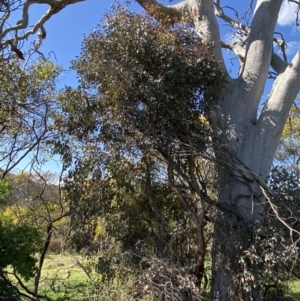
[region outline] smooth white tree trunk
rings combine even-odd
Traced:
[[[221,1],[215,1],[216,5],[210,0],[187,0],[169,7],[164,6],[153,0],[137,0],[146,10],[151,6],[155,6],[157,11],[151,10],[155,17],[160,18],[159,12],[163,12],[176,20],[181,16],[189,16],[192,20],[198,34],[204,41],[213,45],[213,53],[220,61],[220,65],[226,75],[226,82],[220,91],[219,97],[209,104],[210,112],[210,121],[214,134],[216,157],[218,161],[228,163],[231,159],[237,170],[230,174],[221,163],[218,173],[218,202],[223,203],[225,207],[232,208],[228,213],[218,212],[215,227],[214,246],[212,252],[213,259],[211,300],[218,301],[243,300],[242,290],[235,281],[234,262],[237,247],[229,243],[228,235],[234,235],[241,244],[241,251],[247,247],[235,225],[239,223],[248,223],[256,219],[262,219],[264,207],[259,189],[254,182],[246,185],[233,176],[241,176],[241,170],[245,170],[244,178],[251,177],[251,171],[264,180],[268,176],[288,114],[300,88],[300,55],[298,51],[290,65],[286,63],[273,53],[273,36],[280,8],[284,0],[257,0],[250,27],[237,23],[224,15],[219,6]],[[232,27],[242,28],[248,36],[244,47],[233,45],[226,47],[235,51],[241,63],[238,79],[232,79],[226,71],[221,49],[222,45],[217,16],[230,23]],[[260,113],[259,108],[270,66],[277,72],[277,76],[268,99]],[[261,292],[253,292],[254,300],[260,300]],[[226,5],[226,1],[222,1],[222,5]],[[250,174],[247,169],[251,170]]]
[[[185,0],[172,6],[166,6],[154,0],[135,0],[157,19],[173,23],[186,18],[192,22],[198,35],[204,42],[209,44],[215,57],[220,61],[220,67],[223,71],[225,76],[224,86],[220,88],[219,95],[208,104],[209,110],[209,120],[214,134],[213,138],[216,156],[219,165],[218,176],[218,202],[228,208],[228,212],[218,212],[215,227],[215,236],[212,257],[213,262],[212,273],[213,278],[211,296],[211,300],[219,301],[242,300],[241,289],[234,281],[234,257],[237,247],[229,243],[227,237],[231,232],[240,244],[242,251],[248,246],[235,226],[240,223],[246,224],[254,220],[263,218],[264,206],[261,202],[261,195],[254,179],[253,174],[263,180],[268,176],[288,114],[300,88],[300,51],[289,64],[273,52],[273,36],[280,8],[284,0],[257,0],[252,2],[255,7],[251,24],[248,26],[225,15],[221,7],[229,4],[224,0]],[[70,4],[74,4],[86,0],[26,0],[23,5],[22,12],[22,18],[14,26],[6,27],[7,16],[4,16],[0,26],[4,28],[0,35],[3,49],[8,46],[10,42],[16,42],[27,39],[31,35],[40,30],[39,38],[35,47],[37,51],[46,35],[44,25],[52,16]],[[229,24],[232,28],[243,32],[246,39],[230,44],[222,43],[217,17]],[[29,7],[34,4],[49,4],[49,9],[36,23],[32,28],[15,37],[15,41],[9,36],[12,32],[24,30],[28,27]],[[224,59],[222,55],[222,46],[235,52],[240,61],[239,77],[233,80],[226,70]],[[261,111],[260,104],[270,67],[277,73],[271,92]],[[253,298],[259,300],[260,292],[253,292]]]

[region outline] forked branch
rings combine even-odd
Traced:
[[[52,16],[60,11],[69,5],[84,1],[86,0],[26,0],[23,5],[22,12],[22,18],[13,26],[11,26],[2,31],[0,35],[0,41],[2,41],[9,33],[14,32],[15,38],[14,45],[18,41],[22,40],[26,40],[29,36],[34,34],[40,29],[39,39],[42,39],[46,37],[46,32],[44,26],[45,22],[49,20]],[[29,23],[29,7],[34,4],[48,4],[50,7],[42,17],[35,24],[32,29],[26,31],[23,35],[19,36],[17,34],[19,30],[27,30]],[[8,45],[8,42],[3,43],[3,49]]]

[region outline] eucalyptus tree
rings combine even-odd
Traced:
[[[269,0],[248,1],[253,10],[250,24],[244,24],[242,18],[233,19],[226,15],[222,5],[227,5],[226,1],[216,0],[187,0],[168,6],[154,0],[136,0],[140,5],[159,22],[173,25],[181,21],[186,21],[193,26],[196,33],[203,43],[210,46],[211,52],[220,63],[220,67],[225,77],[215,96],[206,102],[207,117],[213,133],[212,138],[216,161],[218,165],[218,208],[215,226],[214,243],[212,251],[212,279],[211,300],[238,300],[252,298],[259,301],[262,294],[256,279],[249,275],[251,294],[245,293],[249,288],[244,286],[245,280],[242,276],[238,281],[235,267],[240,255],[248,249],[249,243],[244,238],[243,228],[253,232],[252,224],[263,224],[265,220],[266,200],[269,200],[266,182],[290,110],[300,88],[300,52],[296,53],[292,61],[288,62],[285,53],[285,41],[274,37],[279,11],[284,2],[300,3],[297,1]],[[21,38],[34,33],[41,28],[41,37],[45,36],[44,23],[55,13],[68,5],[79,1],[50,1],[42,1],[50,5],[49,11],[27,32]],[[232,78],[226,69],[222,48],[230,49],[239,58],[240,66],[237,78]],[[223,43],[217,18],[222,20],[233,28],[234,43]],[[10,32],[15,32],[28,26],[28,8],[35,1],[24,1],[23,18],[16,25],[11,27]],[[267,100],[261,108],[261,100],[271,67],[275,79]],[[275,53],[273,46],[274,41],[280,46],[283,53],[282,58]],[[9,30],[3,30],[1,36],[6,36]],[[272,210],[277,209],[270,204]],[[228,237],[235,238],[231,241]]]
[[[193,0],[183,1],[171,6],[165,6],[155,1],[142,0],[136,1],[159,20],[169,19],[172,23],[188,16],[201,40],[212,45],[212,51],[215,57],[219,60],[226,79],[218,94],[208,105],[208,113],[210,124],[214,134],[215,150],[216,157],[220,164],[218,171],[218,202],[223,203],[231,209],[229,213],[218,211],[215,226],[215,234],[212,255],[213,264],[212,275],[212,289],[211,296],[212,300],[239,300],[243,297],[235,278],[234,263],[237,244],[243,249],[247,244],[242,241],[240,225],[248,225],[255,221],[263,222],[265,210],[265,203],[264,192],[261,187],[267,178],[290,110],[300,88],[300,53],[297,52],[291,62],[286,62],[286,57],[280,58],[273,49],[274,34],[280,8],[284,1],[268,0],[250,1],[254,7],[253,16],[249,26],[242,23],[240,19],[233,20],[225,14],[221,6],[227,1]],[[240,62],[238,78],[232,78],[226,70],[222,47],[231,49],[237,56]],[[240,33],[232,44],[222,42],[217,18],[221,18]],[[260,104],[270,69],[274,70],[277,75],[267,100],[260,111]],[[227,237],[233,232],[236,238],[236,243],[226,243]],[[260,297],[260,292],[253,292],[251,297],[257,301]]]
[[[118,184],[109,186],[119,187],[111,197],[128,209],[128,205],[122,203],[128,198],[136,209],[139,202],[143,202],[153,218],[149,220],[142,215],[138,218],[144,219],[144,223],[152,224],[157,240],[157,256],[170,255],[171,232],[168,220],[177,223],[180,218],[172,220],[171,207],[178,208],[178,204],[169,205],[178,201],[184,209],[178,224],[185,222],[181,220],[188,216],[196,233],[199,257],[197,277],[201,280],[205,252],[202,223],[204,215],[203,202],[190,186],[191,176],[198,182],[201,177],[200,162],[188,145],[197,138],[204,140],[205,119],[203,115],[203,96],[212,97],[214,91],[222,82],[222,75],[218,68],[218,62],[208,53],[207,46],[198,47],[201,42],[188,25],[168,29],[165,24],[158,25],[153,18],[132,13],[118,5],[111,13],[105,15],[101,28],[97,28],[84,40],[81,55],[71,63],[79,75],[80,85],[77,89],[68,88],[60,94],[59,100],[62,106],[62,113],[57,119],[57,126],[63,135],[56,147],[65,155],[70,152],[65,158],[73,157],[75,168],[70,174],[70,184],[87,172],[86,181],[94,177],[93,170],[100,167],[100,176],[97,180],[101,184],[101,176],[115,179]],[[71,150],[69,140],[76,141],[76,150]],[[198,151],[205,148],[203,140],[196,147]],[[160,201],[162,192],[166,201]],[[165,212],[168,203],[169,217]],[[127,214],[133,208],[124,210]],[[116,209],[122,211],[120,205]],[[197,210],[202,214],[196,215]],[[89,203],[88,208],[93,208]]]
[[[55,85],[59,71],[55,65],[49,62],[37,63],[23,67],[14,59],[7,62],[3,59],[0,63],[1,71],[0,78],[1,82],[0,95],[0,155],[1,177],[2,179],[19,164],[22,160],[31,158],[31,162],[37,163],[48,155],[40,150],[46,150],[45,142],[54,136],[53,128],[51,128],[51,122],[55,108],[54,97],[54,93]]]
[[[298,72],[300,61],[297,53],[291,65],[284,61],[273,50],[273,36],[281,1],[257,1],[251,27],[229,19],[222,10],[219,2],[205,1],[187,1],[167,7],[154,2],[140,1],[143,6],[161,25],[151,27],[138,25],[139,17],[132,15],[128,27],[126,16],[117,14],[117,18],[107,20],[105,33],[96,30],[85,40],[81,56],[72,64],[80,76],[81,86],[77,91],[66,91],[67,99],[73,100],[66,103],[68,114],[63,122],[69,126],[69,132],[75,133],[82,141],[88,132],[93,134],[93,140],[99,135],[107,149],[112,149],[120,158],[132,152],[155,157],[154,147],[166,164],[168,183],[177,194],[184,208],[197,226],[199,245],[204,245],[201,241],[201,224],[203,217],[203,201],[217,208],[214,224],[214,238],[212,250],[212,277],[211,300],[259,300],[264,294],[264,285],[269,284],[279,275],[284,279],[281,272],[274,276],[274,270],[282,267],[282,261],[274,252],[280,242],[280,236],[286,235],[283,230],[277,230],[278,238],[270,235],[278,225],[272,224],[274,218],[267,215],[272,209],[275,215],[286,227],[288,223],[280,215],[270,197],[270,191],[266,185],[270,170],[288,114],[300,87]],[[195,176],[197,158],[212,159],[209,144],[214,151],[214,159],[218,166],[218,190],[217,203],[208,197],[204,183]],[[239,30],[242,38],[231,45],[222,43],[216,16],[219,16]],[[222,46],[236,52],[240,62],[239,76],[235,79],[231,78],[225,67],[225,62],[222,56]],[[273,87],[268,99],[262,109],[260,103],[271,66],[277,72]],[[181,21],[192,24],[191,32],[197,35],[193,41],[187,32],[176,41],[176,23]],[[180,190],[184,182],[194,195],[194,203],[190,198],[185,198]],[[204,122],[198,122],[201,114],[208,120],[211,131],[204,139]],[[181,59],[168,48],[172,44],[187,61]],[[160,31],[154,39],[151,35],[158,27]],[[81,103],[81,112],[76,111],[77,101]],[[265,254],[271,244],[273,249],[272,254]],[[218,63],[208,57],[207,53],[213,54]],[[223,75],[221,80],[217,75],[220,70]],[[127,143],[125,150],[120,146]],[[85,141],[91,143],[91,137]],[[169,26],[174,29],[169,32]]]

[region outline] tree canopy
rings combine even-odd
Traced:
[[[46,146],[61,157],[64,177],[63,200],[68,203],[70,212],[59,215],[59,219],[68,213],[74,232],[69,234],[72,243],[79,248],[102,236],[113,235],[119,252],[131,249],[140,252],[138,256],[154,255],[161,259],[167,257],[173,265],[185,264],[192,265],[191,254],[196,258],[189,284],[184,286],[174,268],[153,261],[145,266],[148,271],[165,270],[166,278],[151,274],[151,282],[161,284],[160,293],[141,297],[189,300],[201,297],[205,292],[205,255],[209,252],[211,260],[211,276],[210,299],[214,301],[241,300],[263,300],[270,286],[279,281],[286,281],[293,272],[297,275],[299,236],[299,206],[298,155],[296,149],[298,130],[297,109],[292,108],[300,88],[300,52],[288,63],[284,39],[278,39],[276,25],[283,0],[265,0],[249,1],[249,6],[245,14],[239,14],[234,6],[230,8],[239,16],[232,18],[227,14],[226,1],[198,0],[187,0],[168,6],[154,0],[137,0],[145,10],[144,14],[134,13],[117,3],[104,17],[101,25],[84,38],[80,55],[72,63],[72,68],[78,73],[79,87],[65,87],[52,98],[58,71],[54,65],[46,61],[22,71],[19,63],[24,57],[19,43],[39,31],[38,38],[33,45],[33,51],[37,52],[46,34],[44,23],[68,5],[80,2],[67,0],[55,1],[42,1],[8,2],[2,5],[3,12],[1,37],[3,73],[1,127],[2,143],[9,141],[8,148],[3,145],[4,178],[23,157],[34,149],[38,152]],[[35,3],[49,4],[49,9],[32,28],[28,29],[28,8]],[[239,61],[238,77],[233,78],[227,70],[222,49],[231,50]],[[230,26],[233,33],[233,43],[222,40],[218,19]],[[12,26],[4,27],[10,11],[22,8],[22,19]],[[269,76],[274,78],[271,90],[265,102],[260,102]],[[174,252],[170,250],[178,245],[177,233],[182,233],[184,246]],[[162,279],[172,279],[173,294],[163,294],[168,284]],[[50,218],[46,245],[48,245],[54,225]],[[279,143],[282,147],[277,154],[274,169],[272,166]],[[281,56],[275,50],[276,43],[280,47]],[[105,258],[98,268],[108,265]],[[194,290],[185,289],[195,283]],[[143,272],[138,277],[145,280]]]

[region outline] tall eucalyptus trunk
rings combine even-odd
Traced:
[[[292,105],[300,87],[300,53],[297,52],[291,63],[287,63],[273,52],[273,37],[279,11],[284,0],[256,0],[251,26],[247,26],[230,19],[219,6],[221,1],[203,0],[187,0],[171,6],[164,6],[153,0],[137,0],[140,4],[158,19],[163,15],[168,15],[170,19],[175,21],[187,16],[192,20],[196,31],[203,41],[212,45],[212,50],[216,58],[220,59],[220,65],[226,77],[224,85],[220,90],[218,97],[208,104],[210,122],[214,135],[216,161],[225,163],[218,167],[218,202],[230,210],[226,213],[218,210],[216,219],[214,242],[212,252],[212,278],[211,299],[216,301],[241,300],[245,298],[236,279],[235,268],[237,257],[237,245],[241,252],[247,248],[247,243],[238,224],[246,225],[256,220],[262,220],[264,209],[260,188],[256,186],[255,181],[246,181],[248,176],[250,180],[253,174],[263,180],[267,179],[279,143],[283,128]],[[234,28],[244,31],[247,38],[243,43],[225,44],[221,41],[217,17],[221,18]],[[231,78],[227,72],[222,54],[222,46],[235,52],[240,61],[239,76],[235,79]],[[259,113],[260,104],[270,67],[276,71],[277,75],[267,101]],[[261,297],[261,291],[253,292],[252,297],[258,301]],[[236,245],[227,237],[231,235],[235,237]],[[230,165],[235,166],[235,170],[230,170]]]
[[[239,19],[234,20],[225,14],[221,7],[229,4],[224,0],[186,0],[170,6],[166,6],[154,0],[135,0],[159,21],[174,23],[184,19],[192,23],[201,40],[211,46],[213,54],[220,62],[220,66],[225,76],[224,84],[214,99],[207,103],[209,120],[213,133],[213,141],[215,149],[215,158],[218,163],[218,208],[227,208],[228,210],[217,211],[216,215],[214,243],[212,251],[212,277],[211,300],[217,301],[240,300],[247,299],[236,277],[235,267],[240,254],[249,247],[243,231],[241,230],[257,220],[261,222],[264,218],[264,201],[262,191],[256,182],[266,180],[272,164],[288,114],[300,88],[300,52],[297,52],[289,64],[284,54],[282,59],[273,51],[274,33],[280,8],[284,0],[248,0],[255,7],[250,25],[243,24]],[[16,31],[15,42],[26,39],[40,29],[39,36],[35,47],[37,51],[46,35],[44,25],[52,16],[67,6],[85,0],[62,0],[28,1],[24,1],[22,17],[16,24],[0,32],[3,49],[13,42],[4,38]],[[28,11],[31,4],[49,3],[50,8],[36,23],[33,28],[20,35],[17,32],[28,27]],[[239,58],[240,66],[238,77],[233,79],[226,70],[222,48],[230,49]],[[224,43],[221,39],[217,18],[221,19],[242,35],[232,43]],[[276,75],[271,92],[261,110],[261,100],[271,66]],[[261,297],[261,292],[254,290],[252,297],[258,301]],[[9,14],[6,13],[0,27],[5,26]],[[284,53],[285,42],[276,40]],[[228,237],[234,238],[235,244]]]

